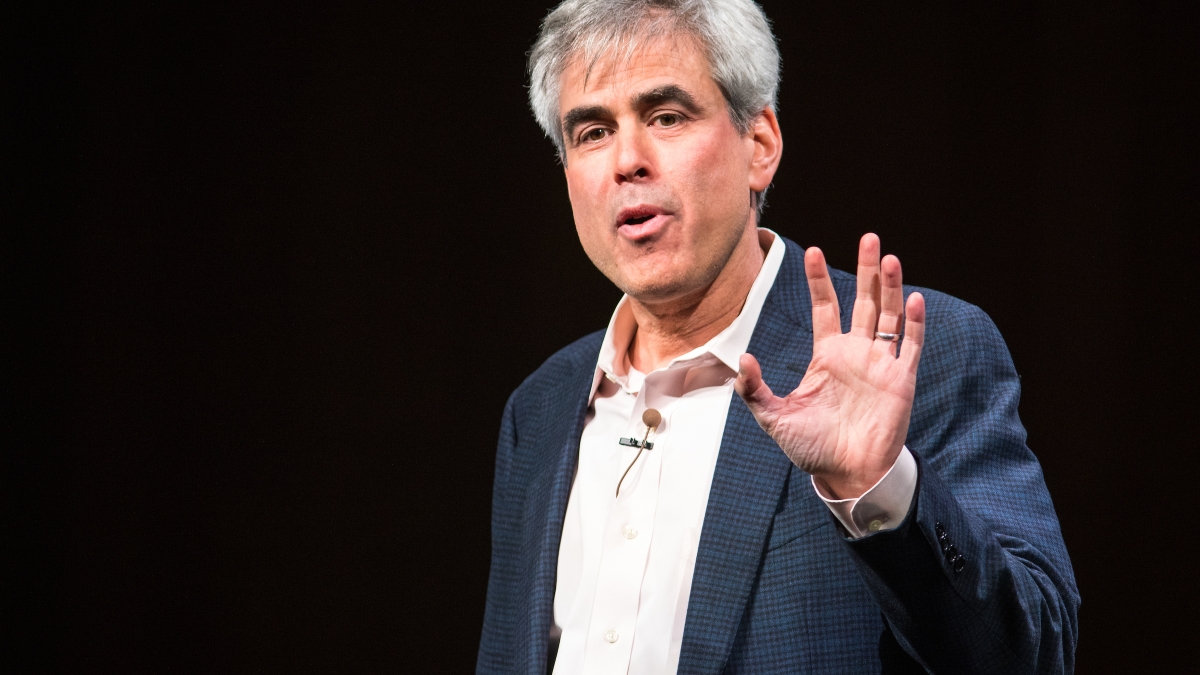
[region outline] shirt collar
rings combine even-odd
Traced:
[[[765,236],[770,236],[772,240],[764,261],[748,293],[742,310],[732,323],[702,346],[673,359],[660,370],[710,354],[736,372],[739,368],[740,357],[747,349],[764,303],[780,268],[786,248],[780,236],[767,228],[759,228],[760,241]],[[623,296],[616,307],[604,337],[589,398],[593,398],[602,378],[607,377],[620,386],[627,387],[629,371],[627,351],[637,326],[627,296]]]

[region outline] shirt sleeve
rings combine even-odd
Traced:
[[[905,446],[888,472],[873,486],[859,497],[847,499],[829,499],[821,492],[814,479],[810,479],[816,492],[851,536],[856,539],[878,532],[893,529],[900,525],[908,513],[917,484],[918,473],[917,464],[909,449]]]

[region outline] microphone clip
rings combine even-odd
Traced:
[[[654,443],[647,440],[651,432],[658,428],[662,421],[661,413],[657,410],[650,408],[643,411],[642,420],[647,428],[643,439],[639,441],[635,438],[619,438],[619,444],[623,446],[639,448],[638,452],[619,480],[614,496],[619,498],[619,491],[624,479],[640,457],[643,451],[653,449]]]
[[[619,445],[636,448],[643,448],[647,450],[652,450],[654,446],[654,442],[648,441],[643,442],[635,438],[629,437],[631,438],[619,438]]]

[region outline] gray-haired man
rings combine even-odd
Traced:
[[[607,330],[585,337],[552,357],[513,394],[505,411],[497,458],[493,508],[493,559],[478,670],[484,672],[565,673],[772,672],[1061,672],[1073,669],[1078,594],[1050,500],[1015,411],[1020,387],[1002,339],[982,311],[943,294],[902,287],[900,261],[881,254],[877,236],[862,237],[857,278],[828,268],[816,247],[806,251],[757,225],[759,207],[781,159],[782,137],[774,111],[779,59],[765,16],[750,0],[567,0],[548,16],[530,58],[531,102],[538,120],[560,151],[581,244],[596,266],[625,293]]]

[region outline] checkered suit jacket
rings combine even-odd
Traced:
[[[907,444],[917,459],[920,475],[913,507],[899,528],[850,541],[811,487],[808,475],[795,467],[757,423],[736,393],[731,400],[700,541],[678,673],[1070,673],[1073,669],[1079,595],[1051,500],[1017,414],[1019,380],[1004,343],[992,321],[980,309],[944,294],[922,289],[927,305],[927,330]],[[504,411],[496,461],[492,521],[492,561],[477,673],[546,674],[559,541],[602,333],[597,331],[553,355],[513,393]],[[801,247],[787,240],[787,252],[749,345],[776,393],[795,389],[807,367],[812,349],[811,309]],[[846,331],[855,294],[854,276],[833,271]]]

